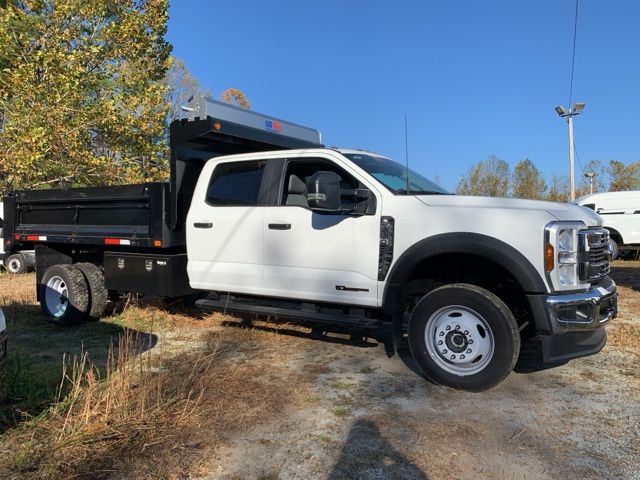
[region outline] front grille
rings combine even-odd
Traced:
[[[578,258],[579,276],[580,280],[595,283],[609,274],[610,268],[610,255],[608,247],[609,233],[606,229],[595,229],[583,230],[579,232],[579,251]]]

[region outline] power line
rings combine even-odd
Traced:
[[[572,51],[571,71],[569,100],[568,107],[571,108],[573,84],[574,76],[575,58],[576,48],[577,26],[578,22],[579,0],[576,0],[576,4],[574,22],[573,48]]]

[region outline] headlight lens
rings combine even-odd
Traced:
[[[570,222],[551,222],[547,227],[545,233],[545,266],[552,266],[552,269],[546,268],[549,281],[555,290],[574,290],[582,287],[578,273],[578,231],[586,226],[582,223]],[[555,248],[555,255],[554,262],[548,262],[547,255],[548,244]]]

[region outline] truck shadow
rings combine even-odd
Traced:
[[[610,275],[618,286],[626,287],[638,291],[640,290],[640,263],[636,262],[628,262],[616,261],[615,264],[611,269]]]
[[[427,475],[395,449],[381,434],[377,425],[369,419],[360,419],[353,422],[339,457],[328,477],[329,480],[339,480],[355,478],[367,478],[421,480],[428,480]]]
[[[101,378],[105,375],[109,355],[117,354],[119,339],[124,336],[134,340],[128,343],[139,354],[154,348],[158,340],[155,335],[106,322],[87,322],[64,327],[53,324],[41,313],[38,305],[15,303],[3,307],[9,335],[8,354],[6,362],[0,373],[0,433],[17,426],[24,420],[40,414],[65,395],[66,388],[61,386],[65,367],[68,375],[74,363],[81,360],[85,354],[95,374]]]

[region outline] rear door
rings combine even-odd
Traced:
[[[262,294],[264,289],[263,277],[264,203],[261,193],[268,161],[260,160],[209,162],[204,167],[191,204],[187,219],[188,273],[191,287],[199,289],[253,294]]]
[[[308,207],[304,194],[306,179],[317,171],[333,171],[341,175],[343,188],[368,188],[375,198],[376,192],[354,175],[328,158],[299,158],[286,161],[281,171],[281,180],[275,205],[265,207],[264,235],[265,295],[356,305],[377,306],[377,275],[380,225],[380,199],[372,198],[371,202],[377,202],[377,210],[366,215],[326,214],[312,212]]]

